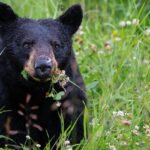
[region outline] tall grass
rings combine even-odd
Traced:
[[[150,1],[146,0],[92,0],[79,0],[81,1],[73,0],[23,0],[25,1],[17,0],[0,0],[9,4],[15,9],[17,13],[24,17],[39,18],[50,18],[48,17],[56,18],[65,9],[75,3],[80,3],[84,10],[84,19],[81,28],[74,38],[74,48],[79,65],[87,87],[88,101],[88,109],[87,109],[89,116],[88,131],[89,138],[81,143],[84,145],[82,150],[106,150],[108,149],[113,150],[117,149],[142,150],[148,150],[150,146],[150,36],[147,30],[150,26]],[[127,24],[127,20],[129,25],[123,26],[123,25]]]

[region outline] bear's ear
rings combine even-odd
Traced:
[[[69,32],[72,34],[74,34],[78,29],[82,21],[83,14],[81,6],[78,4],[76,4],[74,5],[67,10],[66,11],[66,12],[59,17],[58,20],[59,21],[63,24],[69,27]]]
[[[7,25],[10,23],[11,23],[17,19],[17,16],[14,12],[11,7],[1,2],[0,3],[0,26]]]

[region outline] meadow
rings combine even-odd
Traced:
[[[74,45],[73,45],[77,60],[86,85],[88,98],[88,105],[85,112],[84,126],[88,128],[88,139],[83,140],[81,143],[83,146],[83,150],[150,150],[150,1],[148,0],[69,0],[0,0],[3,2],[10,4],[17,13],[23,17],[28,17],[37,19],[40,18],[55,18],[71,5],[77,3],[81,3],[84,13],[84,17],[82,25],[77,33],[74,37]],[[60,139],[59,144],[62,150],[70,150],[75,146],[73,145],[67,147],[65,144],[67,133],[65,130]],[[46,150],[50,147],[47,144]],[[24,144],[23,149],[27,149]],[[35,150],[41,148],[35,147]],[[79,149],[77,145],[76,150]]]

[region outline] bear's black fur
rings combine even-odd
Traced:
[[[0,114],[0,135],[4,135],[14,140],[15,142],[5,139],[0,139],[0,147],[4,147],[5,144],[9,145],[10,144],[17,145],[24,144],[26,140],[26,136],[29,135],[34,142],[30,144],[39,143],[43,149],[47,142],[51,141],[51,145],[56,144],[57,146],[57,141],[61,133],[61,128],[60,117],[62,113],[64,120],[64,128],[67,129],[69,125],[75,123],[75,127],[72,132],[72,136],[69,137],[72,143],[78,143],[84,138],[83,123],[83,116],[84,106],[86,103],[86,96],[83,91],[85,90],[84,84],[78,68],[72,48],[72,37],[80,25],[82,20],[82,10],[80,5],[74,5],[58,18],[56,19],[42,19],[36,20],[18,17],[11,8],[10,6],[0,2],[0,46],[1,50],[0,61],[0,108],[3,108],[4,112]],[[81,88],[79,88],[69,82],[65,85],[65,94],[60,101],[61,105],[62,106],[58,107],[56,101],[49,97],[46,97],[46,93],[49,92],[51,80],[47,80],[53,75],[53,71],[57,68],[61,70],[65,70],[66,75],[76,84]],[[54,87],[57,92],[59,92],[63,90],[59,83],[55,83]],[[23,69],[28,75],[28,79],[25,79],[22,74]]]

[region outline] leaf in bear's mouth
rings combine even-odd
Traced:
[[[28,72],[26,70],[22,70],[21,73],[22,77],[26,80],[28,80],[29,76]]]
[[[21,73],[22,77],[26,80],[30,79],[29,78],[29,76],[36,81],[41,82],[39,81],[43,81],[35,77],[29,75],[29,74],[26,70],[22,70]],[[49,78],[45,80],[42,80],[45,82],[50,80],[50,78]]]

